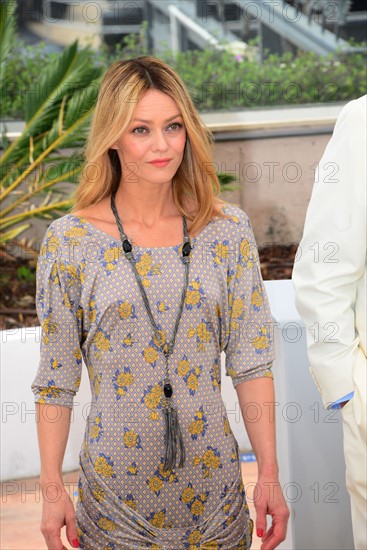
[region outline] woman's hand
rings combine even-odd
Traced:
[[[66,525],[66,534],[68,541],[74,549],[79,546],[77,534],[75,511],[73,504],[65,488],[61,482],[41,482],[43,498],[43,506],[41,526],[41,531],[45,539],[48,550],[67,550],[61,540],[61,528]]]
[[[262,541],[261,550],[273,550],[286,538],[287,525],[289,517],[289,510],[285,501],[279,482],[277,478],[263,476],[259,478],[254,489],[254,504],[256,512],[256,527],[257,535]],[[267,523],[266,518],[267,514],[272,516],[272,523],[268,530],[266,530]]]

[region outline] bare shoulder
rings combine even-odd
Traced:
[[[83,217],[87,219],[104,221],[105,222],[109,222],[113,221],[111,215],[110,200],[108,196],[103,199],[95,204],[93,204],[83,209],[78,210],[73,212],[74,215]]]

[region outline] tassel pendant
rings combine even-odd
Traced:
[[[176,464],[177,452],[177,446],[179,447],[180,455],[179,468],[184,467],[185,457],[185,453],[184,442],[178,420],[177,410],[171,405],[171,399],[166,397],[165,404],[163,411],[165,423],[165,439],[164,437],[165,447],[164,470],[173,470]]]

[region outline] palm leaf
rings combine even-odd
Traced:
[[[16,6],[16,2],[12,0],[13,1],[1,2],[0,5],[0,42],[1,46],[0,59],[0,97],[3,97],[3,95],[9,75],[9,70],[6,61],[14,45],[16,32],[15,14]]]
[[[78,51],[78,43],[74,42],[59,55],[57,61],[40,72],[39,81],[35,83],[37,94],[27,94],[25,102],[26,124],[24,131],[4,152],[0,160],[0,198],[2,205],[0,220],[0,245],[5,246],[7,242],[15,239],[31,225],[24,221],[35,219],[52,219],[61,215],[70,210],[72,203],[70,198],[65,198],[59,187],[66,183],[76,183],[83,165],[83,159],[79,151],[84,146],[90,120],[99,90],[101,69],[93,67],[89,61],[89,50]],[[11,10],[6,11],[3,5],[0,5],[1,25],[0,48],[3,53],[1,68],[4,75],[7,69],[7,63],[11,50],[11,29],[15,29],[15,3]],[[55,193],[61,192],[57,198]]]

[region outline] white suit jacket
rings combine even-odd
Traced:
[[[346,104],[337,120],[332,137],[319,164],[305,222],[303,237],[300,244],[292,275],[295,292],[297,309],[306,326],[308,353],[311,373],[326,406],[356,389],[356,368],[359,373],[359,380],[365,380],[367,366],[366,359],[366,189],[367,182],[366,161],[367,95]]]

